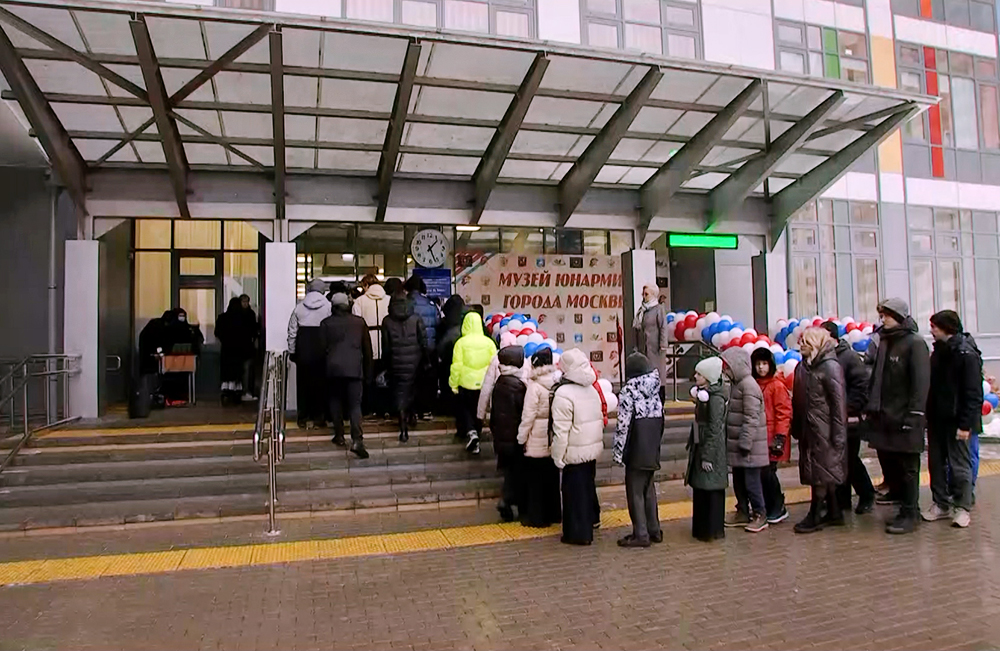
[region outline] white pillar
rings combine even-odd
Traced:
[[[63,350],[66,355],[81,355],[79,365],[81,373],[69,379],[69,415],[86,419],[98,418],[99,414],[98,387],[99,356],[99,242],[94,240],[68,240],[65,244],[64,320],[64,335]]]
[[[622,327],[625,338],[623,350],[626,357],[635,346],[633,338],[633,321],[639,307],[642,303],[642,290],[644,286],[649,285],[656,286],[656,255],[654,250],[648,249],[633,249],[622,254],[621,258],[623,277],[623,297],[624,301]]]
[[[265,243],[264,323],[266,351],[282,352],[287,350],[287,327],[292,312],[296,305],[296,247],[295,243],[277,242]],[[296,409],[296,384],[293,363],[289,371],[286,395],[286,407],[291,410]]]

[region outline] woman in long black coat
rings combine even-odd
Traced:
[[[454,397],[449,385],[449,377],[455,344],[461,335],[461,329],[466,309],[464,300],[459,295],[453,295],[445,301],[442,310],[443,316],[439,325],[436,346],[436,354],[438,361],[438,377],[440,401],[438,407],[441,415],[451,415],[454,410]]]
[[[394,399],[398,413],[400,433],[399,438],[402,443],[408,440],[408,418],[414,395],[416,381],[428,357],[427,343],[425,329],[422,318],[414,314],[413,305],[401,289],[391,297],[387,315],[382,322],[383,353]]]
[[[835,343],[824,329],[816,327],[805,330],[800,345],[803,361],[797,366],[794,377],[791,434],[799,443],[799,466],[801,483],[812,488],[811,507],[807,517],[793,527],[796,533],[811,533],[827,526],[844,524],[842,506],[836,498],[836,487],[844,482],[847,476],[847,421],[845,383],[842,368],[837,360]],[[824,502],[827,507],[825,516],[821,513]]]
[[[221,345],[221,376],[223,401],[232,400],[238,403],[243,392],[252,388],[243,386],[245,362],[253,358],[255,333],[246,316],[240,297],[233,297],[230,301],[226,312],[217,317],[215,329],[215,335]]]

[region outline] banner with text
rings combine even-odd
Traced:
[[[520,255],[512,253],[482,256],[460,271],[457,280],[458,293],[467,303],[483,305],[486,314],[516,312],[537,319],[540,328],[564,350],[578,348],[586,352],[601,375],[613,382],[619,380],[619,324],[621,320],[623,303],[620,261],[617,256],[595,255],[576,256],[566,255]]]

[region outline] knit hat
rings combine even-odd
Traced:
[[[532,356],[531,358],[532,368],[538,368],[548,366],[553,364],[553,356],[551,348],[547,347],[543,347],[538,349]]]
[[[324,293],[326,292],[326,284],[323,280],[318,278],[314,278],[307,284],[306,288],[306,292],[309,293],[313,292]]]
[[[878,312],[883,314],[887,312],[899,322],[902,323],[906,318],[910,316],[909,306],[903,299],[897,298],[889,298],[882,302],[878,306]]]
[[[347,293],[334,293],[331,298],[331,303],[332,307],[345,307],[345,308],[349,306],[349,299]]]
[[[832,321],[827,321],[823,323],[822,322],[821,327],[825,329],[835,341],[840,339],[839,327]]]
[[[628,356],[626,362],[625,375],[626,381],[652,372],[652,367],[646,356],[639,352],[634,352]]]
[[[703,376],[712,385],[718,383],[721,378],[723,370],[723,362],[721,358],[717,357],[711,357],[703,360],[696,365],[695,372]]]
[[[516,336],[508,332],[501,335],[500,339],[500,343],[499,347],[502,349],[516,344]]]
[[[949,310],[942,310],[930,317],[930,322],[936,327],[949,335],[954,335],[963,332],[964,330],[960,317],[955,311]]]

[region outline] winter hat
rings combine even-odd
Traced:
[[[501,348],[498,354],[498,363],[503,366],[522,367],[524,363],[524,350],[522,346],[512,345]]]
[[[836,341],[840,339],[840,335],[839,328],[835,322],[831,321],[827,321],[822,323],[820,327],[824,328],[830,335],[832,339]]]
[[[646,356],[639,352],[634,352],[628,356],[626,363],[625,375],[626,381],[649,373],[653,370]]]
[[[719,382],[721,378],[723,369],[723,362],[721,358],[717,357],[711,357],[703,360],[696,365],[695,372],[701,375],[713,385]]]
[[[499,347],[502,349],[516,344],[516,336],[508,332],[502,334],[500,338],[500,343]]]
[[[751,355],[752,373],[755,378],[758,377],[756,366],[759,361],[766,361],[770,367],[766,377],[771,377],[775,375],[776,371],[776,365],[773,353],[770,349],[762,347],[754,350]]]
[[[307,284],[306,288],[306,292],[309,293],[315,292],[322,293],[326,293],[326,284],[323,280],[318,278],[314,278]]]
[[[531,358],[532,368],[538,368],[548,366],[553,364],[553,357],[551,348],[545,347],[537,350]]]
[[[345,308],[349,306],[349,299],[347,293],[334,293],[331,298],[331,303],[332,307],[343,307]]]
[[[888,313],[901,323],[910,315],[909,306],[905,300],[898,298],[890,298],[878,304],[878,313]]]
[[[963,325],[959,316],[955,311],[949,310],[943,310],[936,313],[930,317],[930,322],[939,329],[950,335],[954,335],[964,331]]]

